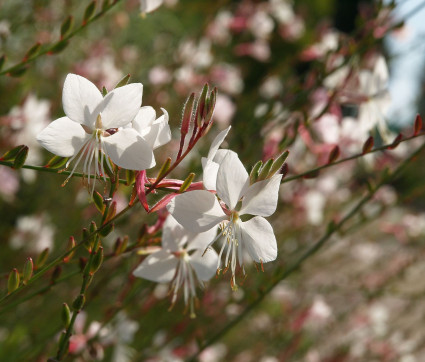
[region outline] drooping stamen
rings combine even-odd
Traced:
[[[61,186],[64,187],[72,176],[81,160],[84,154],[91,145],[92,139],[90,138],[85,142],[81,148],[80,152],[75,154],[71,159],[67,161],[65,169],[69,167],[69,165],[75,158],[79,153],[80,155],[75,164],[70,174]]]

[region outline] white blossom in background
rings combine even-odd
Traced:
[[[244,272],[243,257],[245,250],[255,262],[262,264],[277,259],[277,243],[271,224],[263,217],[272,215],[276,209],[278,198],[278,193],[282,175],[278,174],[250,185],[250,178],[242,163],[235,152],[228,150],[217,150],[212,159],[208,156],[208,162],[219,166],[204,167],[204,184],[215,190],[217,194],[204,190],[195,190],[175,197],[166,207],[176,220],[184,227],[194,232],[203,232],[220,225],[221,231],[209,245],[211,245],[223,235],[224,239],[219,255],[217,266],[218,273],[222,270],[221,257],[224,255],[224,271],[230,268],[232,273],[231,280],[232,289],[237,289],[235,275],[237,262]],[[245,222],[240,218],[244,215],[254,215],[254,217]],[[223,252],[227,247],[225,257]]]
[[[88,186],[90,186],[91,167],[94,160],[94,176],[105,177],[103,161],[112,169],[109,158],[118,166],[126,169],[137,170],[143,170],[155,166],[155,160],[151,146],[139,132],[130,127],[125,127],[133,121],[140,111],[143,87],[141,83],[130,84],[114,89],[104,97],[94,84],[82,77],[74,74],[69,74],[65,80],[62,100],[66,116],[56,120],[38,134],[37,139],[47,150],[61,157],[71,157],[66,167],[79,155],[70,175],[67,180],[71,177],[83,157],[84,161],[83,172],[87,177]],[[92,192],[93,192],[95,184],[93,180]],[[156,128],[151,124],[153,130]]]
[[[195,233],[191,232],[185,229],[169,214],[164,224],[162,238],[162,249],[150,255],[134,270],[133,274],[137,277],[147,279],[159,283],[170,283],[172,298],[171,302],[173,307],[176,301],[179,289],[183,289],[184,300],[186,307],[190,308],[190,316],[195,317],[194,304],[196,297],[196,283],[203,287],[204,282],[210,280],[215,274],[218,257],[214,250],[210,250],[203,255],[204,251],[214,238],[216,234],[217,228],[210,228],[207,232]]]
[[[142,15],[145,14],[152,12],[158,8],[163,4],[164,0],[140,0],[140,10]]]
[[[378,128],[381,136],[386,142],[390,141],[390,134],[385,119],[385,113],[389,108],[391,100],[388,88],[388,84],[389,74],[387,65],[384,56],[379,56],[376,60],[373,70],[364,70],[360,71],[359,76],[360,88],[359,93],[365,97],[365,100],[360,104],[358,118],[359,122],[359,126],[361,129],[369,131],[376,127]]]
[[[27,158],[28,163],[33,164],[39,164],[42,159],[40,150],[40,146],[36,139],[37,134],[43,130],[50,122],[50,103],[48,100],[38,99],[34,94],[29,94],[26,98],[22,106],[16,106],[12,108],[7,117],[10,123],[10,127],[13,132],[13,142],[17,145],[23,144],[28,146],[29,150]],[[24,180],[28,182],[35,180],[36,176],[36,172],[33,170],[24,169],[21,170]]]
[[[43,215],[32,215],[19,217],[16,222],[16,227],[9,241],[9,245],[14,249],[24,248],[26,250],[38,253],[49,247],[50,251],[53,247],[54,233],[54,227],[50,224],[48,215],[41,214]]]

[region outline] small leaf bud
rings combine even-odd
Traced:
[[[258,161],[253,167],[250,173],[250,184],[252,184],[256,182],[259,175],[259,171],[263,164],[262,161]]]
[[[72,305],[73,310],[78,311],[80,311],[83,307],[85,303],[85,296],[84,294],[80,294],[74,301]]]
[[[99,249],[95,254],[93,258],[92,262],[90,266],[90,273],[92,274],[96,273],[99,269],[103,261],[104,254],[103,251],[103,247],[99,247]]]
[[[35,265],[35,269],[41,268],[45,263],[48,257],[49,253],[49,248],[45,248],[39,255],[37,258]]]
[[[188,189],[192,182],[195,176],[195,174],[194,173],[190,173],[186,179],[185,179],[180,188],[178,192],[178,193],[182,193],[186,191]]]
[[[63,303],[61,315],[62,323],[63,321],[64,328],[68,328],[71,318],[71,313],[68,305],[66,304],[68,303]]]
[[[31,278],[33,273],[33,269],[34,267],[32,258],[28,257],[26,261],[23,268],[22,276],[23,280],[23,284],[26,285],[27,283]]]

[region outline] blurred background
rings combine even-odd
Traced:
[[[69,72],[79,74],[110,91],[127,74],[144,85],[143,104],[169,111],[173,140],[154,152],[158,165],[178,151],[182,106],[191,92],[199,93],[205,83],[219,89],[213,127],[171,177],[183,179],[193,171],[201,181],[201,161],[217,133],[230,125],[232,129],[222,147],[235,149],[248,171],[259,160],[267,160],[289,149],[289,177],[326,163],[330,153],[337,145],[341,159],[361,152],[364,142],[372,135],[377,146],[390,144],[399,132],[410,137],[416,114],[423,112],[423,82],[425,1],[252,0],[234,1],[165,0],[153,13],[141,14],[139,0],[123,0],[70,39],[66,47],[57,54],[40,56],[25,67],[25,73],[0,76],[0,153],[22,144],[29,146],[28,165],[45,165],[52,155],[40,148],[35,137],[48,123],[64,115],[61,98],[64,79]],[[413,161],[401,178],[381,188],[370,203],[295,273],[278,284],[252,312],[200,354],[200,361],[395,361],[412,362],[425,360],[424,297],[424,230],[425,226],[423,154]],[[279,243],[278,260],[264,265],[264,274],[249,264],[246,278],[237,292],[231,292],[228,274],[211,280],[204,291],[198,290],[199,304],[196,319],[190,319],[181,300],[169,311],[168,287],[132,277],[132,271],[144,257],[132,252],[107,259],[90,286],[84,311],[78,318],[67,361],[183,361],[197,352],[199,342],[206,341],[249,307],[265,286],[323,235],[330,220],[339,221],[372,184],[377,183],[386,168],[393,169],[423,142],[420,136],[396,147],[336,166],[311,179],[300,178],[282,185],[277,212],[270,218]],[[83,228],[100,217],[79,177],[60,187],[66,176],[24,169],[17,171],[0,165],[0,292],[6,293],[8,274],[13,267],[20,270],[28,257],[35,259],[48,248],[49,259],[65,253],[70,235],[81,241]],[[69,263],[63,264],[0,307],[0,361],[43,361],[56,353],[61,324],[62,302],[72,303],[81,285],[80,265],[88,252],[80,249]],[[33,43],[50,44],[59,40],[61,23],[72,14],[77,28],[90,1],[0,0],[0,55],[6,54],[4,69],[20,62]],[[126,238],[143,246],[157,245],[161,235],[151,230],[158,217],[138,206],[116,223],[114,231],[103,241],[106,252],[111,253],[117,238]],[[132,188],[122,186],[115,196],[119,211],[127,205]],[[154,177],[159,169],[148,170],[148,177]]]

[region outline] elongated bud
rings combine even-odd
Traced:
[[[328,164],[330,164],[336,161],[338,158],[340,154],[340,150],[338,145],[337,145],[333,147],[329,155],[328,160]]]
[[[117,205],[116,201],[113,201],[109,207],[104,223],[104,224],[111,220],[116,214],[116,209]]]
[[[103,197],[99,192],[95,191],[92,196],[93,197],[93,201],[97,209],[100,213],[103,213],[104,211],[105,206],[103,201]]]
[[[132,170],[126,170],[126,185],[128,186],[132,185],[135,181],[135,172]]]
[[[286,160],[289,154],[289,152],[288,150],[284,152],[274,161],[269,173],[268,177],[270,177],[274,175],[275,173],[279,171]]]
[[[85,296],[84,294],[80,294],[74,301],[72,305],[73,310],[78,311],[80,311],[83,307],[85,303]]]
[[[76,244],[75,240],[73,236],[71,236],[68,241],[67,250],[68,251],[72,250],[76,245]],[[66,263],[68,263],[72,258],[75,253],[75,250],[71,252],[62,260]]]
[[[19,152],[27,146],[23,145],[19,145],[8,151],[0,158],[0,160],[6,161],[10,161],[14,160]]]
[[[386,148],[393,150],[391,149],[395,149],[400,143],[403,137],[403,135],[402,134],[398,134],[396,138],[394,139],[393,143],[389,146]]]
[[[58,265],[58,266],[55,267],[52,274],[50,283],[53,284],[55,283],[60,276],[62,272],[62,267]]]
[[[68,34],[72,29],[74,23],[74,19],[72,16],[68,16],[63,22],[60,29],[61,39],[62,39],[68,35]]]
[[[117,238],[117,239],[114,246],[114,255],[119,255],[123,253],[126,249],[128,242],[129,239],[128,236],[123,237],[125,238]]]
[[[88,229],[87,228],[83,228],[82,231],[82,236],[85,248],[89,250],[91,249],[92,238]]]
[[[421,116],[418,114],[416,117],[414,127],[414,134],[415,136],[419,134],[421,132],[423,123],[422,120]]]
[[[101,214],[102,213],[105,208],[105,204],[103,202],[103,197],[99,192],[95,191],[94,193],[93,191],[93,200],[94,204]]]
[[[32,258],[28,257],[24,265],[22,274],[23,284],[26,285],[27,283],[31,278],[33,273],[33,269],[34,267]]]
[[[90,234],[94,233],[97,229],[97,225],[96,225],[95,221],[91,221],[90,226]]]
[[[362,154],[364,154],[369,153],[372,149],[374,145],[374,140],[372,136],[370,136],[365,142],[362,149]]]
[[[204,117],[205,110],[207,101],[207,97],[209,88],[208,84],[205,84],[198,99],[196,113],[195,118],[195,122],[196,124],[199,129],[202,125],[202,121]]]
[[[96,1],[93,1],[86,7],[85,12],[83,18],[83,25],[86,25],[89,20],[93,17],[95,11],[96,5]]]
[[[68,158],[64,157],[57,156],[53,156],[44,167],[46,168],[55,169],[61,168],[65,166],[67,161],[68,161]]]
[[[68,305],[66,304],[68,303],[63,303],[61,314],[61,318],[64,326],[64,328],[68,328],[69,325],[71,320],[71,313]]]
[[[104,256],[103,247],[99,247],[99,249],[94,256],[92,262],[90,266],[90,273],[92,274],[96,273],[99,269],[103,261]]]
[[[19,273],[17,269],[15,268],[10,272],[8,280],[8,294],[14,291],[19,287],[20,279]]]
[[[51,47],[48,53],[49,55],[56,54],[57,54],[63,51],[68,45],[69,44],[67,40],[62,40],[58,42],[53,46]]]
[[[127,84],[128,84],[128,83],[130,79],[130,74],[128,74],[122,78],[116,85],[114,88],[118,88],[123,86]]]
[[[266,179],[269,174],[270,171],[274,161],[273,159],[269,159],[262,167],[260,170],[257,180],[258,181],[260,181]]]
[[[0,58],[0,71],[3,67],[6,59],[5,55],[2,55]]]
[[[41,43],[39,42],[37,42],[28,50],[23,59],[23,61],[26,61],[35,56],[36,56],[39,51],[41,47]]]
[[[207,126],[206,130],[207,133],[212,123],[211,121],[215,109],[217,94],[217,88],[214,88],[210,95],[210,96],[207,103],[206,113],[204,117],[204,121],[206,125],[208,125],[208,128]]]
[[[195,176],[195,174],[194,173],[190,173],[186,179],[185,179],[180,188],[178,192],[181,193],[185,192],[188,189],[192,182]]]
[[[49,253],[49,248],[45,248],[39,255],[37,258],[35,265],[35,269],[39,269],[40,268],[44,265],[47,260]]]
[[[109,233],[113,231],[114,227],[114,223],[110,223],[100,229],[99,233],[101,236],[105,237],[110,234]]]
[[[263,164],[261,160],[254,165],[250,173],[250,184],[252,184],[256,182],[258,178],[259,174],[259,171]]]
[[[171,163],[171,159],[169,156],[165,161],[161,167],[161,168],[157,176],[157,179],[159,179],[163,177],[168,171],[170,167]]]
[[[188,133],[191,119],[192,118],[193,106],[195,97],[195,93],[192,93],[187,100],[184,106],[181,128],[180,132],[181,132],[182,137],[183,137]]]
[[[16,169],[20,169],[25,163],[26,159],[28,155],[28,150],[29,150],[27,146],[25,146],[18,152],[13,163],[13,168]]]

